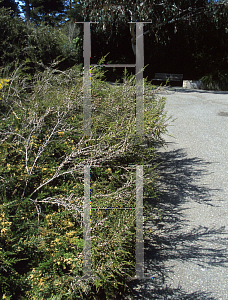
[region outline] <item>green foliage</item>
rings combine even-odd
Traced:
[[[23,21],[15,17],[16,18],[11,18],[10,14],[10,10],[5,8],[0,8],[0,27],[1,31],[0,40],[0,55],[1,59],[0,64],[2,66],[7,64],[15,60],[16,59],[21,58],[21,54],[22,50],[20,50],[24,48],[27,46],[25,37],[27,33],[25,23],[24,25]]]
[[[79,22],[83,21],[82,10],[82,9],[81,5],[75,2],[74,2],[72,6],[69,8],[67,16],[71,19],[69,20],[71,20]]]
[[[225,89],[226,83],[225,75],[220,76],[219,74],[226,74],[228,57],[227,26],[228,9],[227,2],[203,1],[182,1],[173,4],[168,2],[162,6],[152,2],[142,6],[131,3],[127,4],[123,1],[117,1],[115,6],[108,2],[104,4],[91,1],[85,1],[81,4],[73,3],[74,9],[69,10],[69,20],[60,26],[60,21],[56,29],[51,25],[45,27],[46,21],[38,21],[35,26],[31,21],[27,26],[21,18],[11,18],[11,12],[5,8],[0,8],[0,27],[1,31],[0,42],[0,65],[20,63],[25,63],[29,69],[24,73],[32,77],[37,69],[41,70],[40,64],[49,65],[54,61],[62,61],[58,66],[62,71],[75,64],[83,63],[83,24],[73,24],[74,21],[83,21],[84,19],[92,21],[97,20],[97,12],[101,17],[101,22],[97,24],[91,24],[92,59],[98,59],[109,51],[109,63],[133,63],[135,59],[131,46],[131,36],[129,32],[129,26],[127,22],[131,21],[131,16],[137,20],[152,20],[152,24],[144,24],[145,56],[149,65],[144,74],[152,79],[155,72],[183,73],[185,78],[198,80],[207,74],[213,74],[213,80],[218,81],[219,89]],[[121,79],[121,68],[114,71],[111,67],[106,74],[108,80]],[[43,5],[43,1],[36,2],[37,8],[49,6],[50,1]],[[64,14],[69,7],[68,2],[65,6]],[[43,19],[45,14],[41,13]]]
[[[145,56],[150,67],[145,71],[144,75],[152,79],[155,73],[159,72],[184,74],[184,78],[196,80],[207,74],[213,74],[227,69],[228,48],[227,29],[228,6],[226,1],[164,1],[161,3],[148,1],[144,1],[142,6],[138,3],[121,1],[106,1],[104,3],[91,0],[86,1],[80,1],[83,16],[85,21],[97,21],[100,23],[91,25],[92,52],[98,58],[108,52],[110,52],[109,60],[116,63],[121,58],[121,63],[133,63],[135,60],[131,46],[131,37],[129,33],[129,26],[127,22],[134,21],[151,21],[151,24],[144,24],[144,28]]]
[[[61,21],[62,21],[66,14],[65,5],[65,1],[58,0],[52,1],[54,0],[44,0],[46,1],[38,0],[29,0],[29,7],[30,21],[38,25],[38,24],[43,23],[46,25],[55,26],[59,26]],[[25,13],[26,10],[26,5],[22,6],[22,7]],[[26,1],[22,1],[26,4]]]
[[[223,70],[218,72],[218,76],[217,79],[218,85],[220,90],[224,90],[227,91],[228,89],[228,68],[227,70]]]
[[[29,24],[24,23],[22,19],[16,17],[11,19],[10,14],[10,10],[1,7],[0,12],[0,28],[2,33],[0,37],[0,66],[7,66],[11,63],[12,64],[11,69],[15,68],[15,62],[24,63],[31,69],[26,71],[33,76],[37,69],[41,70],[40,64],[43,65],[49,65],[58,58],[59,60],[63,60],[62,65],[62,69],[67,68],[73,65],[77,62],[77,48],[68,40],[66,35],[59,29],[48,26],[41,25],[37,27],[31,23]]]
[[[146,137],[138,137],[134,135],[135,117],[135,91],[134,86],[135,76],[130,76],[125,72],[123,78],[125,84],[117,89],[102,82],[103,72],[97,68],[92,69],[92,137],[83,136],[83,81],[81,68],[76,66],[66,71],[49,68],[35,74],[27,89],[28,81],[20,75],[20,68],[4,77],[10,79],[10,84],[3,88],[7,90],[1,102],[5,109],[1,111],[0,130],[1,151],[0,182],[0,230],[1,234],[0,243],[1,258],[0,281],[0,295],[11,299],[121,299],[121,294],[130,292],[127,284],[128,278],[134,276],[135,266],[135,209],[106,210],[101,208],[119,207],[117,208],[135,207],[135,188],[136,182],[135,167],[130,165],[152,162],[156,155],[155,143],[164,144],[160,134],[166,131],[166,116],[164,112],[164,98],[156,99],[150,85],[146,83],[145,108],[144,120]],[[91,193],[92,277],[87,281],[83,279],[83,199],[84,195],[83,176],[83,166],[91,163]],[[155,176],[152,171],[150,178],[145,180],[144,185],[148,185],[147,194],[155,198],[154,183]]]
[[[210,75],[206,75],[204,76],[200,79],[202,82],[205,88],[211,90],[212,88],[213,90],[215,86],[214,85],[212,77],[213,77],[211,73]]]
[[[222,71],[219,71],[215,73],[203,76],[200,80],[203,84],[205,89],[212,90],[222,90],[227,91],[228,89],[228,71],[226,70]]]
[[[15,2],[15,0],[0,0],[0,7],[10,8],[11,10],[11,16],[14,17],[14,16],[19,14],[19,12],[20,12],[18,7],[18,3]]]

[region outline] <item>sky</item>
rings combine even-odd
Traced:
[[[19,3],[19,5],[23,5],[23,3],[21,1],[17,0],[14,1],[17,3]],[[20,16],[23,18],[24,18],[24,13],[21,12]],[[22,11],[21,8],[20,11]]]

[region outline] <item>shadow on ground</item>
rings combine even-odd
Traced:
[[[163,299],[193,299],[191,300],[201,299],[214,300],[210,293],[204,292],[187,293],[180,287],[176,290],[171,287],[165,286],[165,277],[172,275],[169,271],[165,269],[164,262],[170,259],[185,261],[191,259],[205,267],[216,264],[221,266],[227,262],[227,254],[224,249],[220,250],[213,248],[213,243],[217,242],[216,239],[216,234],[223,235],[224,228],[217,229],[204,227],[197,228],[187,233],[182,230],[186,224],[183,218],[184,211],[179,206],[189,200],[215,206],[210,199],[210,194],[215,191],[204,186],[200,186],[197,180],[207,174],[207,167],[210,163],[197,158],[189,158],[182,148],[174,151],[164,152],[158,152],[160,157],[156,162],[164,162],[156,169],[159,177],[157,190],[162,191],[159,196],[159,200],[147,198],[144,201],[144,205],[158,207],[163,213],[160,220],[157,215],[152,222],[151,218],[145,222],[144,247],[144,252],[145,274],[149,278],[141,280],[134,280],[130,282],[130,286],[133,290],[134,297],[125,299],[154,299],[158,300]],[[209,249],[197,243],[204,238],[210,241],[212,246]],[[181,250],[176,248],[181,244]],[[146,210],[144,215],[148,216]],[[228,242],[222,241],[226,244]]]

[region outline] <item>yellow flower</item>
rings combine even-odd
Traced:
[[[7,230],[8,229],[5,228],[1,229],[1,235],[3,235]]]
[[[20,119],[19,116],[18,118],[15,112],[13,112],[14,116],[18,119]]]
[[[0,89],[4,88],[3,87],[3,86],[7,86],[9,81],[9,79],[1,79],[0,84]]]
[[[44,282],[40,280],[40,281],[39,285],[42,286],[44,285]]]
[[[58,132],[59,136],[60,135],[64,134],[64,132]]]
[[[74,235],[75,235],[76,232],[74,231],[69,231],[71,232],[67,232],[66,235],[70,237]],[[71,225],[71,224],[70,223],[70,225]],[[72,225],[73,225],[73,224],[72,223]]]

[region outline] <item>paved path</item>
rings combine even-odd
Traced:
[[[134,283],[135,299],[211,299],[228,299],[228,92],[210,92],[199,90],[187,90],[180,88],[176,88],[172,91],[163,93],[167,100],[166,109],[168,115],[178,119],[168,126],[168,130],[175,138],[166,135],[167,149],[160,149],[161,158],[164,162],[159,168],[160,179],[159,184],[163,191],[160,200],[160,206],[164,213],[162,220],[156,226],[148,222],[147,226],[155,232],[145,234],[145,263],[150,279]]]

